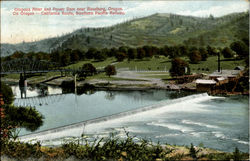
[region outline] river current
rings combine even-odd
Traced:
[[[26,93],[26,98],[21,99],[19,88],[16,86],[11,86],[16,98],[14,104],[17,105],[27,105],[34,106],[44,117],[44,124],[37,130],[34,133],[21,128],[20,137],[21,141],[37,140],[41,141],[43,145],[59,145],[66,139],[74,137],[81,137],[83,134],[91,138],[109,137],[112,132],[114,136],[122,138],[126,137],[125,131],[137,138],[143,138],[150,139],[154,142],[159,142],[163,144],[190,145],[190,143],[219,150],[232,152],[237,147],[242,151],[249,152],[249,110],[248,101],[249,97],[243,96],[221,97],[210,96],[205,93],[198,93],[176,92],[161,90],[137,91],[92,91],[77,95],[72,93],[64,94],[61,88],[50,87],[46,87],[42,90],[36,87],[33,88],[29,87]]]

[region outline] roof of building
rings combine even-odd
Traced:
[[[221,70],[221,72],[216,71],[209,75],[211,77],[237,77],[239,75],[240,71],[241,70]]]
[[[216,81],[212,80],[211,80],[197,79],[196,82],[196,84],[216,84]]]
[[[235,70],[244,70],[246,68],[243,66],[238,66],[233,69]]]
[[[216,80],[221,81],[226,80],[228,78],[226,77],[219,77],[217,78],[216,79]]]

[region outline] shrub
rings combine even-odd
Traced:
[[[14,96],[11,88],[3,82],[1,80],[1,92],[0,92],[3,96],[3,100],[5,104],[11,104],[14,100]]]
[[[105,67],[106,76],[107,74],[110,78],[111,75],[115,75],[116,74],[116,70],[114,65],[109,65]]]
[[[195,159],[197,158],[197,152],[194,147],[192,143],[191,142],[191,146],[189,150],[190,154],[191,157]]]
[[[236,146],[234,153],[233,154],[233,160],[236,161],[240,161],[241,159],[241,155],[239,150]]]

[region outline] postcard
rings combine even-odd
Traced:
[[[221,1],[186,0],[174,1],[121,1],[1,1],[1,109],[1,160],[8,160],[12,158],[19,160],[35,159],[48,160],[120,160],[249,160],[249,1],[241,0]]]

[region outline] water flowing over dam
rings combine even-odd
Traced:
[[[40,141],[44,145],[59,145],[68,139],[74,137],[78,138],[83,134],[91,138],[109,137],[111,133],[120,138],[126,137],[124,129],[132,135],[141,138],[148,138],[155,142],[167,143],[181,145],[190,145],[191,142],[197,145],[202,144],[207,147],[225,151],[233,151],[236,146],[243,151],[248,151],[248,121],[247,117],[248,105],[248,100],[244,97],[240,98],[220,97],[209,96],[207,93],[199,94],[195,94],[178,97],[175,97],[167,91],[155,91],[138,93],[136,92],[114,92],[115,97],[111,99],[106,97],[108,92],[99,91],[92,95],[86,96],[77,96],[77,107],[84,105],[83,109],[87,109],[88,117],[84,113],[81,108],[76,108],[71,105],[71,111],[65,110],[68,112],[72,112],[62,116],[70,116],[67,118],[60,118],[57,120],[62,120],[62,123],[51,123],[51,119],[52,115],[47,115],[48,124],[45,117],[45,126],[33,133],[28,132],[24,132],[20,138],[21,141]],[[96,100],[99,104],[98,108],[93,102],[92,108],[86,98]],[[65,96],[65,101],[75,98],[71,93]],[[77,118],[82,112],[82,120],[73,118],[75,113]],[[44,112],[46,106],[37,108]],[[106,106],[104,100],[108,100],[109,106]],[[70,121],[65,123],[65,119]],[[101,114],[92,114],[94,113],[103,113]],[[129,102],[132,98],[133,102]],[[60,115],[60,110],[57,115]],[[96,95],[99,99],[97,101]],[[53,111],[52,107],[49,108]],[[99,107],[104,106],[105,108]]]

